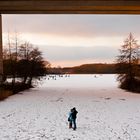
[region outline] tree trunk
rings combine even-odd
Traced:
[[[27,79],[27,76],[24,76],[23,80],[23,84],[25,84]]]
[[[29,79],[28,84],[30,86],[32,86],[32,75]]]

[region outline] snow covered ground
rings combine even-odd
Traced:
[[[60,77],[47,77],[45,81],[44,79],[39,86],[35,88],[10,97],[4,101],[0,102],[0,140],[140,140],[140,95],[132,93],[119,89],[116,80],[115,82],[116,75],[70,75],[70,77],[66,76]],[[78,111],[77,120],[77,129],[78,130],[74,131],[68,128],[67,118],[69,110],[74,107],[76,107]]]

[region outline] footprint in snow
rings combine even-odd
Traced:
[[[95,100],[91,101],[94,102],[99,102],[101,101]]]
[[[112,98],[109,97],[107,98],[103,98],[106,100],[110,100]]]
[[[127,99],[118,99],[124,101]]]

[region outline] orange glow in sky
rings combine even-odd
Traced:
[[[81,15],[83,14],[77,15],[46,15],[14,15],[3,15],[3,24],[4,44],[7,40],[7,32],[9,31],[10,35],[14,35],[15,31],[19,33],[21,40],[28,41],[38,47],[43,53],[44,59],[48,60],[54,66],[74,66],[83,64],[88,63],[113,63],[116,58],[118,54],[118,50],[127,36],[131,32],[133,33],[137,40],[140,40],[140,32],[139,28],[140,22],[140,15]]]

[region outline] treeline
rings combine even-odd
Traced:
[[[119,64],[118,63],[112,64],[101,63],[97,63],[95,64],[84,64],[79,66],[71,67],[67,67],[61,68],[62,67],[49,68],[48,71],[50,74],[123,74],[127,72],[128,68],[128,64],[123,64],[125,63]],[[140,67],[140,65],[136,65],[139,67]],[[120,66],[121,64],[121,68]]]
[[[8,42],[5,44],[3,54],[3,64],[4,68],[3,81],[3,87],[6,88],[7,88],[13,91],[13,93],[16,93],[22,90],[32,87],[32,84],[34,80],[39,79],[43,76],[44,76],[48,73],[48,69],[46,68],[50,67],[50,63],[46,61],[43,60],[42,53],[37,47],[30,43],[26,41],[20,41],[19,37],[16,33],[15,36],[16,37],[9,37],[9,34],[8,37]]]
[[[85,64],[83,65],[70,68],[63,68],[63,71],[66,72],[70,72],[74,74],[112,74],[117,73],[116,66],[115,64],[102,64],[98,63],[100,64]]]

